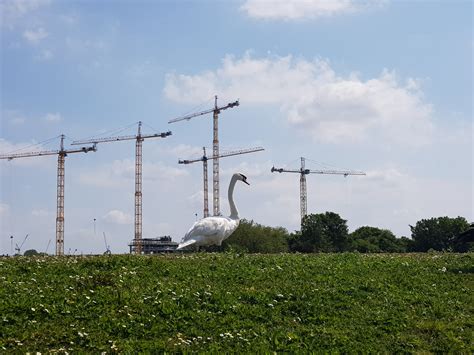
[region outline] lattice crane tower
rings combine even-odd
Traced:
[[[215,96],[214,108],[207,110],[190,114],[185,116],[179,117],[171,120],[167,123],[172,123],[184,120],[190,120],[191,118],[207,114],[213,112],[213,179],[213,211],[214,215],[220,215],[219,182],[219,150],[218,127],[218,116],[221,111],[238,106],[240,105],[238,100],[221,107],[217,107],[217,96]]]
[[[171,135],[171,131],[153,134],[142,135],[141,131],[142,123],[140,120],[138,123],[138,131],[136,135],[95,138],[75,141],[71,144],[75,145],[88,143],[92,143],[96,144],[100,143],[121,141],[128,140],[136,140],[135,161],[135,213],[134,234],[135,254],[142,254],[142,144],[145,139],[154,138],[164,138]]]
[[[179,160],[178,164],[189,164],[201,161],[203,162],[203,185],[204,199],[203,214],[204,218],[209,216],[208,197],[208,172],[207,161],[211,159],[217,160],[214,156],[212,157],[207,157],[205,147],[203,147],[203,155],[201,158],[190,160]],[[265,150],[261,147],[254,147],[256,148],[251,148],[233,151],[227,152],[221,154],[216,158],[221,158],[250,153],[256,152]]]
[[[57,178],[57,203],[56,226],[56,255],[60,256],[64,255],[64,226],[65,222],[64,209],[65,174],[65,158],[68,154],[77,153],[86,153],[91,151],[95,152],[97,150],[95,144],[90,147],[83,147],[78,149],[64,150],[64,141],[65,135],[60,135],[60,149],[61,150],[28,152],[22,153],[0,155],[0,159],[6,159],[10,160],[20,158],[53,155],[58,155]]]
[[[271,172],[276,172],[280,173],[284,172],[289,173],[300,173],[300,201],[301,221],[307,213],[307,194],[306,175],[313,173],[316,174],[323,174],[342,175],[346,177],[349,175],[367,175],[363,172],[358,171],[342,170],[310,170],[305,168],[305,158],[301,156],[301,165],[300,169],[287,169],[271,167]]]

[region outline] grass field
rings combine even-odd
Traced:
[[[362,254],[280,255],[199,254],[155,256],[124,256],[16,258],[0,258],[0,352],[132,352],[156,350],[171,351],[248,352],[330,350],[345,352],[456,352],[473,353],[474,287],[474,254],[446,254],[366,255]]]

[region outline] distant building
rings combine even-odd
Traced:
[[[142,244],[141,245],[142,254],[170,253],[175,251],[179,244],[178,242],[173,242],[170,236],[163,236],[156,238],[143,238],[139,241],[132,240],[129,245],[131,254],[135,253],[138,243]]]

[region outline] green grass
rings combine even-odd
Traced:
[[[344,254],[302,255],[289,254],[281,255],[195,254],[160,256],[118,256],[47,258],[0,258],[0,352],[135,352],[155,350],[175,352],[186,351],[231,352],[307,351],[376,352],[473,352],[473,288],[474,254],[445,254],[382,255]]]

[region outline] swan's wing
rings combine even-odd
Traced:
[[[225,217],[215,216],[205,218],[198,221],[192,226],[181,241],[180,246],[183,245],[183,246],[192,244],[199,245],[221,245],[222,241],[232,234],[238,226],[238,221]]]
[[[196,237],[214,236],[218,233],[222,231],[227,229],[228,220],[224,217],[208,217],[195,222],[194,224],[186,234],[181,243],[185,242],[192,239],[196,239]]]
[[[196,241],[195,239],[190,239],[186,241],[179,244],[177,248],[177,250],[184,248],[197,242]]]

